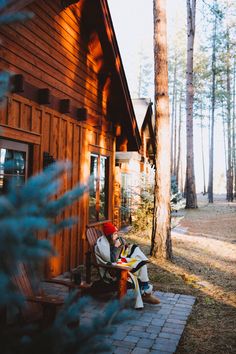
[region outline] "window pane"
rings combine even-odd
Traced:
[[[99,189],[100,193],[99,200],[99,220],[103,220],[108,218],[108,180],[109,176],[108,173],[108,159],[107,157],[101,156],[100,161],[100,170]]]
[[[94,222],[97,221],[98,217],[97,218],[96,203],[96,193],[97,187],[96,189],[98,174],[98,156],[96,155],[92,155],[91,153],[90,168],[90,181],[89,200],[89,220],[90,222]]]
[[[10,149],[2,148],[0,150],[0,194],[6,193],[8,189],[9,183],[14,183],[15,187],[18,188],[22,186],[25,182],[26,166],[26,152],[18,151]]]

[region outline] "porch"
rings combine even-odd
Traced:
[[[132,319],[126,321],[122,324],[116,326],[113,335],[106,335],[106,341],[111,349],[111,353],[118,354],[145,354],[150,353],[157,354],[170,354],[175,352],[196,298],[192,296],[171,293],[167,293],[156,291],[155,294],[160,298],[161,302],[159,305],[153,305],[145,304],[144,310],[132,310]],[[89,322],[97,313],[102,312],[106,302],[103,300],[92,299],[90,306],[85,311],[81,317],[81,321],[85,322]],[[48,293],[65,297],[67,294],[64,287],[59,285],[45,284],[45,289]]]

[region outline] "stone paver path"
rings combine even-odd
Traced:
[[[192,296],[160,292],[156,291],[155,295],[159,297],[162,302],[158,305],[145,304],[144,310],[133,310],[133,319],[116,326],[115,332],[111,335],[107,336],[107,342],[113,349],[112,353],[117,354],[144,354],[148,353],[159,354],[170,354],[175,352],[182,334],[196,298]],[[88,321],[95,316],[96,311],[102,311],[103,306],[101,302],[94,301],[88,309],[82,316],[81,321]],[[63,296],[65,294],[60,286],[46,286],[46,292]]]
[[[170,354],[175,352],[193,305],[195,301],[195,297],[191,296],[170,293],[156,292],[155,293],[160,299],[162,304],[156,305],[145,304],[144,310],[139,311],[133,310],[135,318],[117,326],[115,333],[107,338],[107,342],[113,349],[112,353],[117,354],[144,354],[148,353],[163,354]],[[91,312],[96,311],[96,303],[94,309],[84,316],[91,319]],[[99,304],[99,308],[101,308],[101,304]]]

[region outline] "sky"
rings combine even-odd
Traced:
[[[140,52],[149,57],[153,64],[153,0],[108,0],[110,10],[117,39],[127,79],[131,97],[137,97],[138,85],[138,80],[140,64]],[[186,0],[167,0],[167,22],[168,42],[170,47],[173,40],[176,29],[182,27],[186,20]],[[225,164],[223,150],[223,144],[222,127],[221,123],[216,123],[215,151],[215,156],[217,156],[215,167],[215,192],[220,193],[225,192],[225,182],[223,176]],[[196,182],[197,191],[200,192],[203,190],[203,181],[200,136],[200,128],[195,124],[194,131],[195,135],[194,140],[195,168]],[[201,29],[201,16],[204,15],[204,11],[198,13],[196,24]],[[154,85],[151,83],[148,94],[153,101]],[[200,44],[202,36],[198,35],[195,42],[195,48]],[[208,139],[207,132],[204,132],[204,140],[205,148],[208,148],[207,143]],[[205,163],[207,172],[208,166],[207,157]]]

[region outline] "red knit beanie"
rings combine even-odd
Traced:
[[[105,236],[107,236],[111,235],[117,231],[119,230],[110,222],[107,222],[103,224],[103,231]]]

